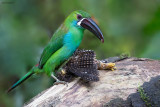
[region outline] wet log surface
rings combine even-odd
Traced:
[[[71,82],[67,85],[63,85],[61,84],[53,86],[39,94],[23,106],[28,107],[62,107],[87,107],[85,106],[91,107],[89,106],[96,107],[102,106],[109,107],[148,107],[146,106],[160,107],[160,61],[142,58],[129,58],[116,62],[116,64],[117,70],[113,71],[105,70],[101,70],[100,73],[99,78],[100,76],[100,81],[87,83],[78,78],[77,78]]]

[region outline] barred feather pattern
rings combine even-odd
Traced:
[[[66,71],[69,72],[70,72],[83,79],[87,81],[98,81],[99,79],[98,74],[99,76],[99,73],[97,69],[97,65],[95,61],[95,59],[96,55],[95,55],[94,51],[90,50],[76,50],[76,51],[73,55],[71,59],[66,65]]]
[[[56,77],[61,80],[64,81],[68,82],[72,81],[74,77],[81,77],[81,79],[88,81],[98,81],[99,79],[99,71],[97,69],[97,63],[96,56],[93,50],[79,50],[77,49],[74,53],[72,57],[71,58],[62,69],[63,69],[63,72],[56,72]]]
[[[67,82],[71,82],[74,78],[75,77],[77,76],[72,73],[67,71],[66,70],[65,68],[67,67],[65,66],[64,70],[65,72],[65,74],[61,72],[56,72],[56,76],[59,80]]]

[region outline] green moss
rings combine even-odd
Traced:
[[[121,58],[124,59],[122,58],[127,58],[131,56],[129,52],[125,52],[127,53],[123,53],[120,55],[120,59]]]
[[[144,101],[147,107],[151,107],[150,99],[149,98],[145,92],[143,88],[144,87],[139,86],[138,89],[138,91],[140,94],[141,99]]]

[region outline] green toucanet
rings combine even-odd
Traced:
[[[43,72],[50,76],[55,77],[53,78],[57,81],[59,80],[54,76],[55,72],[54,71],[60,67],[67,59],[69,59],[78,47],[80,44],[82,40],[85,28],[86,29],[87,29],[97,36],[101,41],[102,42],[104,42],[103,34],[102,33],[97,25],[91,18],[89,14],[83,11],[79,10],[80,11],[75,11],[70,14],[56,31],[53,35],[50,41],[45,48],[40,58],[39,63],[35,66],[24,76],[11,87],[8,89],[8,93],[10,91],[20,84],[32,75],[36,73],[40,73]]]

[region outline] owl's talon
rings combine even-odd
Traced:
[[[98,69],[101,70],[110,70],[114,71],[116,69],[115,64],[116,63],[106,63],[100,62]]]

